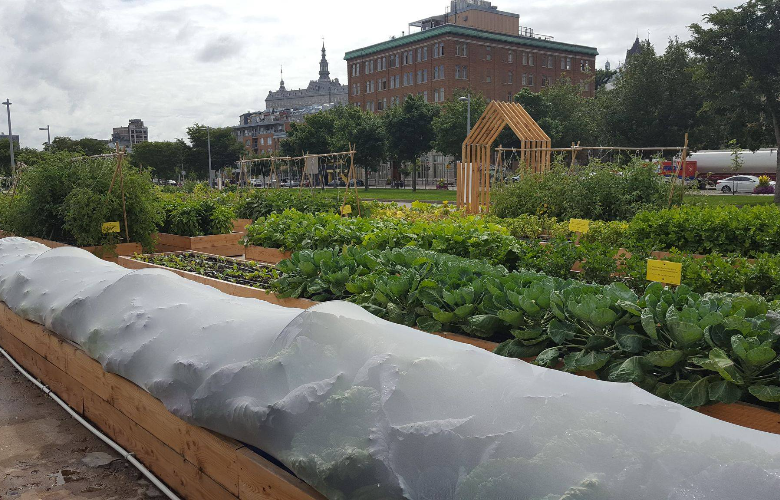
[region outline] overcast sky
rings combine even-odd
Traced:
[[[141,118],[149,128],[150,141],[170,140],[186,136],[186,127],[196,122],[217,126],[235,125],[241,112],[263,109],[267,91],[278,89],[281,64],[287,89],[304,87],[317,76],[323,36],[332,75],[346,84],[347,74],[344,52],[383,41],[408,29],[408,22],[443,12],[448,0],[396,0],[384,3],[370,1],[272,0],[0,0],[0,100],[11,99],[13,132],[20,135],[22,146],[40,148],[47,134],[37,128],[50,125],[54,136],[110,138],[112,126],[126,126],[130,118]],[[636,35],[648,37],[661,52],[670,37],[689,38],[687,26],[717,6],[724,9],[742,3],[734,0],[496,0],[494,6],[520,15],[520,24],[560,41],[598,47],[597,67],[621,61]],[[2,109],[0,129],[7,134],[6,111]]]

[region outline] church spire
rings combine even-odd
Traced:
[[[279,91],[284,91],[286,90],[283,78],[283,66],[280,66],[280,77],[281,75]]]
[[[326,51],[324,43],[324,38],[323,43],[321,51],[322,55],[320,63],[319,80],[321,82],[330,82],[330,79],[328,67],[328,62],[326,58]]]

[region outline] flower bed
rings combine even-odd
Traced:
[[[309,308],[316,303],[307,299],[281,298],[263,288],[268,284],[270,277],[275,275],[275,270],[267,266],[263,266],[250,262],[244,262],[213,255],[201,254],[194,251],[168,254],[136,255],[132,258],[128,257],[120,257],[116,263],[128,269],[158,268],[168,270],[188,279],[214,287],[221,291],[235,296],[258,299],[287,307]]]

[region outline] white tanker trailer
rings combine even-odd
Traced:
[[[696,176],[700,179],[708,179],[713,182],[736,174],[732,169],[733,156],[731,150],[703,150],[690,154],[687,158],[688,162],[695,162]],[[740,155],[743,165],[737,174],[758,176],[765,175],[776,181],[777,161],[777,148],[768,148],[755,151],[745,150],[741,151]]]

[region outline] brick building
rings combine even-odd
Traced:
[[[519,15],[499,11],[488,2],[477,0],[458,0],[452,2],[449,12],[409,24],[418,27],[421,31],[373,45],[347,52],[349,103],[371,111],[379,112],[401,101],[408,94],[422,95],[430,102],[443,102],[457,89],[468,89],[481,93],[491,100],[512,100],[513,95],[525,88],[537,91],[563,77],[569,77],[573,83],[580,84],[584,95],[593,96],[595,91],[592,79],[597,48],[557,42],[548,37],[535,36],[532,30],[519,27]]]

